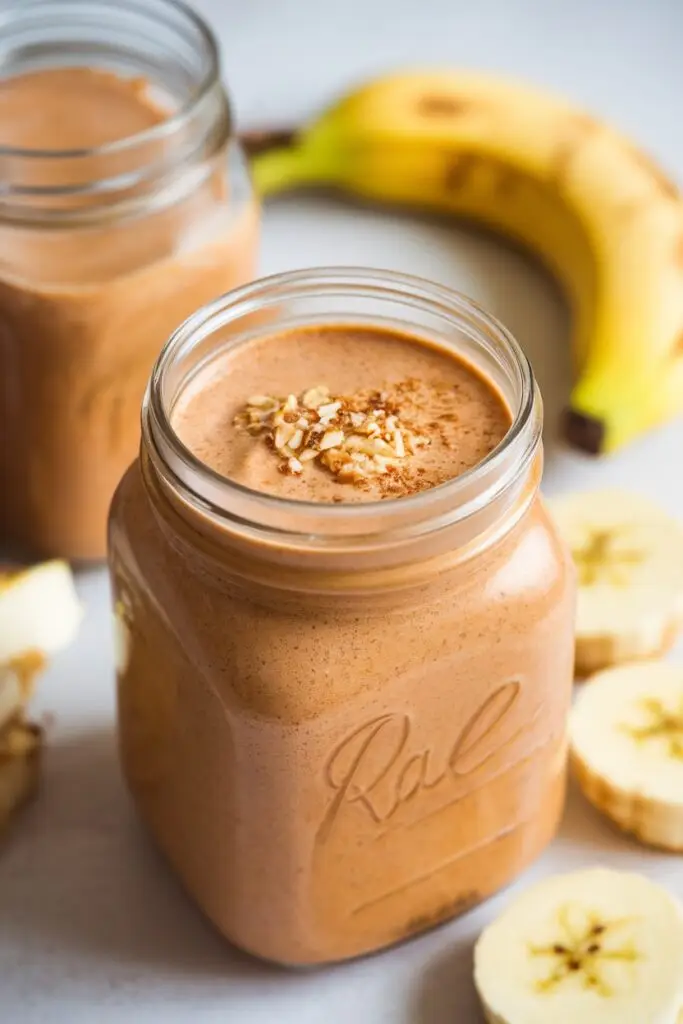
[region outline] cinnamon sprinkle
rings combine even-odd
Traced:
[[[420,450],[429,446],[432,439],[414,428],[406,414],[410,401],[402,401],[419,389],[420,381],[409,378],[393,386],[391,392],[369,388],[352,395],[333,395],[325,385],[314,386],[297,395],[283,396],[253,395],[234,419],[235,426],[262,440],[279,460],[279,471],[285,474],[299,476],[306,472],[308,464],[316,462],[327,470],[339,481],[366,488],[372,480],[379,484],[381,496],[405,495],[423,489],[424,485],[411,465]],[[435,434],[440,437],[443,428],[435,421]]]

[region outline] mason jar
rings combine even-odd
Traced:
[[[0,107],[0,386],[0,531],[4,544],[39,555],[95,560],[105,555],[107,511],[114,489],[139,447],[139,407],[152,364],[170,331],[200,305],[254,276],[259,217],[241,152],[235,141],[229,105],[221,80],[216,41],[207,25],[188,7],[173,0],[24,0],[2,4]]]
[[[172,335],[156,364],[144,399],[142,451],[117,490],[110,519],[110,569],[116,613],[120,750],[125,777],[142,817],[195,901],[232,942],[264,958],[290,965],[346,959],[400,941],[476,905],[513,879],[541,852],[557,830],[565,792],[566,718],[572,688],[574,581],[572,565],[540,498],[542,406],[528,361],[508,331],[467,299],[442,287],[402,275],[366,270],[323,269],[276,276],[233,292],[194,314]],[[269,333],[332,322],[416,333],[473,364],[505,397],[513,422],[504,439],[478,466],[440,486],[404,498],[343,504],[306,502],[255,491],[219,475],[186,449],[173,427],[173,410],[197,375],[235,346],[248,346]]]

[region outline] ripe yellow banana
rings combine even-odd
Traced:
[[[565,427],[569,442],[594,453],[611,451],[683,410],[683,203],[675,186],[649,158],[612,129],[561,100],[520,84],[477,74],[427,71],[385,77],[347,96],[284,145],[254,153],[252,164],[255,185],[264,197],[295,186],[331,185],[365,198],[438,211],[475,219],[530,247],[564,284],[574,311],[574,346],[576,377]]]

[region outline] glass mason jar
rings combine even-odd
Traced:
[[[33,73],[85,69],[113,74],[108,82],[127,81],[158,113],[157,124],[91,148],[44,148],[39,129],[29,146],[0,148],[0,436],[0,532],[4,542],[40,554],[91,560],[105,555],[107,511],[114,489],[139,447],[139,408],[153,362],[171,330],[201,304],[254,276],[258,216],[242,156],[234,140],[229,105],[221,83],[216,41],[202,19],[175,0],[24,0],[2,5],[0,122],[24,132],[15,102],[17,83],[38,82]],[[82,112],[74,114],[74,89],[66,89],[66,78],[55,82],[51,110],[63,89],[58,129],[40,122],[51,137],[67,138],[83,124]],[[104,102],[91,119],[105,130],[117,111]],[[83,89],[101,89],[103,77],[84,84]]]
[[[544,848],[556,830],[564,799],[567,713],[573,676],[574,576],[571,561],[540,500],[542,410],[530,365],[504,327],[455,292],[413,278],[371,270],[320,270],[272,277],[227,295],[193,316],[173,334],[156,364],[144,401],[142,453],[117,489],[110,520],[110,568],[116,612],[120,746],[125,777],[143,817],[190,893],[229,939],[254,954],[290,965],[346,959],[399,941],[477,904],[511,880]],[[300,502],[250,490],[209,470],[185,448],[172,428],[171,411],[198,368],[262,332],[325,323],[389,326],[430,339],[464,356],[501,389],[515,419],[504,441],[478,467],[443,485],[402,499],[350,504]]]

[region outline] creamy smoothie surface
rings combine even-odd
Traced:
[[[287,331],[245,343],[220,357],[197,376],[181,396],[173,414],[173,425],[181,440],[201,461],[221,475],[256,490],[302,501],[353,502],[403,497],[446,482],[479,464],[502,440],[510,426],[510,413],[501,395],[474,367],[432,343],[377,327],[330,325]]]
[[[127,78],[102,70],[83,67],[73,67],[32,72],[0,80],[0,121],[3,145],[19,148],[49,150],[81,150],[101,146],[134,135],[164,120],[169,113],[150,96],[149,82],[142,78]]]

